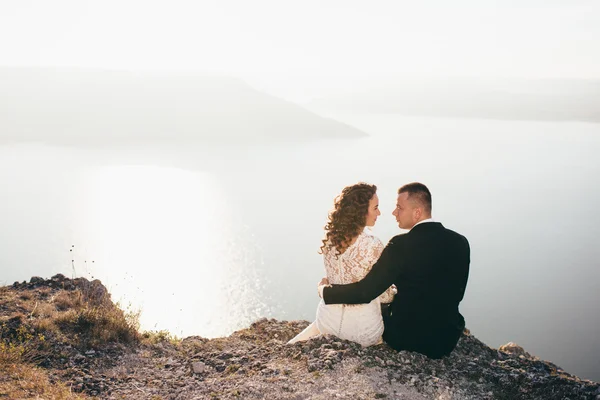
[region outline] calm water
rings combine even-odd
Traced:
[[[377,184],[383,214],[373,231],[385,242],[399,231],[391,214],[398,186],[418,179],[432,189],[434,218],[469,238],[472,250],[471,276],[461,309],[473,334],[494,347],[512,341],[580,376],[600,380],[600,290],[600,249],[599,178],[600,124],[519,122],[338,115],[338,119],[367,131],[372,137],[357,140],[219,147],[181,146],[94,150],[27,144],[0,147],[0,284],[29,279],[33,274],[48,277],[58,272],[100,278],[124,307],[141,308],[144,329],[167,329],[179,335],[197,334],[209,337],[226,335],[262,316],[284,319],[313,319],[317,303],[316,284],[323,275],[322,261],[317,252],[328,210],[342,187],[362,180]]]

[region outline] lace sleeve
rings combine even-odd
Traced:
[[[377,238],[367,233],[363,232],[357,239],[355,243],[348,248],[345,252],[336,257],[335,250],[326,251],[324,254],[324,261],[326,274],[328,279],[331,284],[339,285],[355,283],[363,279],[371,269],[373,265],[379,258],[384,248],[382,242]],[[390,287],[384,293],[379,296],[380,301],[384,303],[391,302],[395,293],[394,291],[395,287]]]
[[[373,241],[372,250],[370,253],[370,263],[369,271],[373,265],[379,258],[384,248],[383,244],[379,238],[372,236]],[[381,303],[389,303],[393,301],[394,296],[397,292],[395,285],[392,285],[383,293],[378,297]]]

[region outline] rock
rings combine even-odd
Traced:
[[[74,362],[75,363],[79,363],[83,362],[86,358],[84,355],[80,354],[76,354],[72,359]]]
[[[529,354],[520,346],[512,342],[507,343],[507,344],[500,346],[499,350],[503,352],[517,356],[529,356]]]
[[[110,295],[105,287],[100,280],[96,279],[91,282],[84,278],[77,278],[73,280],[74,286],[80,289],[84,297],[87,302],[94,306],[100,306],[112,303]]]
[[[59,273],[51,277],[51,280],[57,282],[63,282],[68,279],[64,275]]]
[[[35,276],[31,278],[29,283],[34,286],[37,285],[43,284],[46,281],[42,278],[37,276]]]
[[[196,374],[200,374],[204,373],[206,369],[206,365],[202,362],[193,362],[192,365],[193,372]]]

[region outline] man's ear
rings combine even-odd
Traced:
[[[421,218],[423,210],[419,207],[418,207],[413,210],[413,217],[415,221],[417,221]]]

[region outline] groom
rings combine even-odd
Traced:
[[[389,315],[384,315],[385,330],[382,338],[394,349],[415,351],[432,358],[440,358],[449,354],[455,347],[465,326],[465,321],[458,308],[466,287],[469,272],[470,254],[469,243],[465,237],[446,228],[431,218],[431,195],[427,187],[420,183],[409,183],[398,190],[397,206],[393,213],[400,228],[411,231],[392,238],[371,270],[360,282],[344,285],[319,285],[319,292],[326,304],[352,304],[369,303],[394,283],[399,290],[390,306]]]

